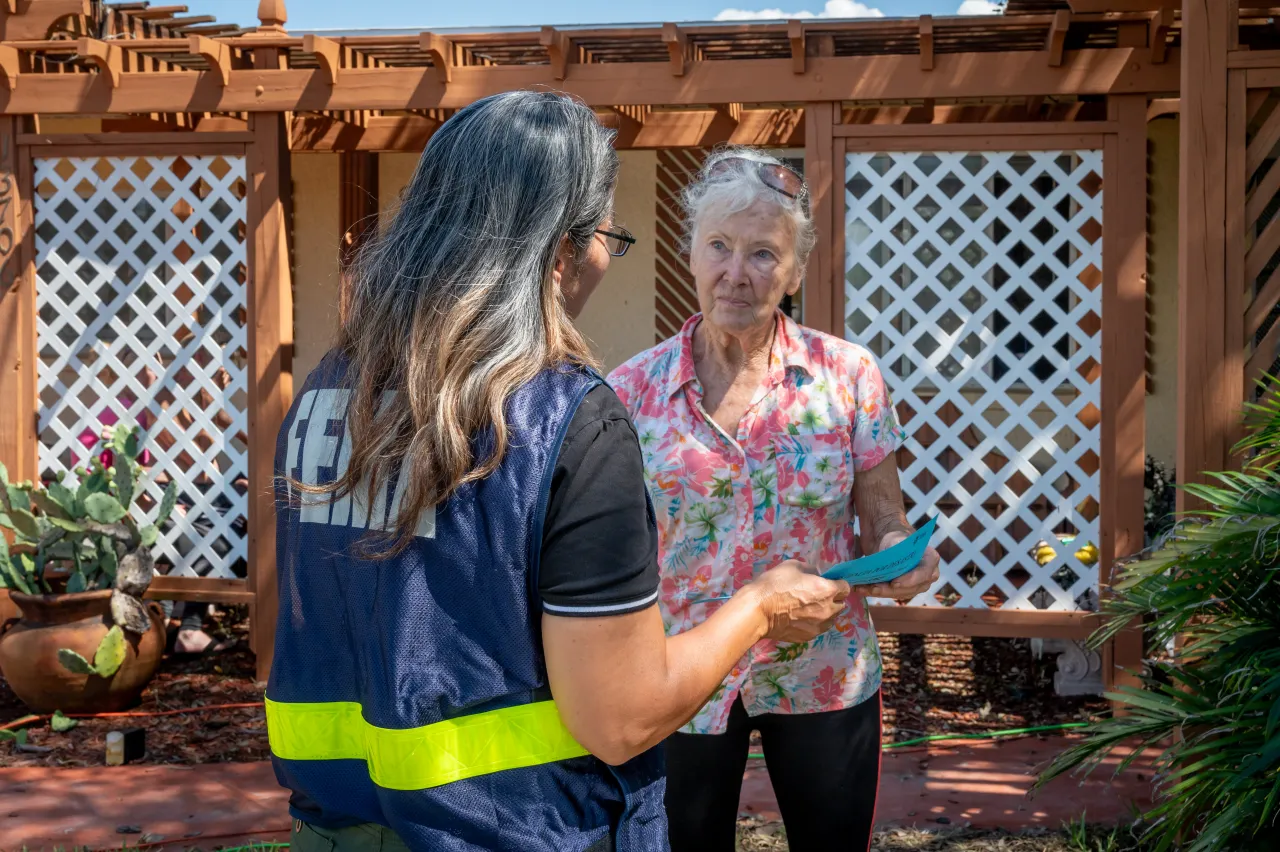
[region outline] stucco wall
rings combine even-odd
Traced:
[[[1179,121],[1174,117],[1157,119],[1148,125],[1149,152],[1148,211],[1149,232],[1148,245],[1148,300],[1151,365],[1153,384],[1146,406],[1147,453],[1168,465],[1173,465],[1176,451],[1178,312],[1178,221]]]
[[[655,343],[656,208],[657,153],[653,151],[622,151],[618,184],[615,194],[615,222],[631,231],[637,240],[624,257],[612,259],[608,273],[589,301],[577,324],[607,369],[611,369]]]
[[[295,387],[300,387],[303,379],[317,364],[333,340],[338,321],[338,255],[340,235],[339,200],[339,155],[330,153],[299,153],[292,155],[294,261]]]
[[[394,208],[401,190],[410,180],[420,157],[418,153],[380,153],[378,157],[379,208],[385,219],[385,214]]]
[[[616,222],[633,233],[638,241],[623,258],[613,258],[608,274],[587,305],[578,325],[608,370],[655,343],[655,245],[656,153],[652,151],[622,151],[620,155],[620,172],[615,197]],[[386,212],[394,205],[400,191],[411,177],[418,159],[416,154],[381,154],[379,158],[379,188],[381,209]]]

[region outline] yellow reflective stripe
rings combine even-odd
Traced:
[[[266,718],[271,751],[277,757],[290,760],[364,759],[373,783],[390,790],[420,790],[503,770],[544,764],[588,754],[565,728],[553,701],[539,702],[486,712],[409,729],[389,729],[372,726],[363,717],[360,704],[352,702],[307,703],[279,702],[266,698]]]

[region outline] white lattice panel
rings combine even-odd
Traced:
[[[1101,350],[1102,155],[1101,151],[848,154],[846,166],[846,335],[877,354],[911,438],[903,452],[903,486],[913,521],[928,513],[937,515],[944,568],[936,587],[912,601],[917,605],[1069,610],[1096,608],[1097,566],[1075,555],[1084,545],[1098,542]],[[1041,566],[1035,556],[1041,542],[1054,549],[1053,558]]]
[[[163,488],[155,479],[169,476],[178,482],[181,495],[172,528],[161,534],[156,558],[173,563],[173,574],[231,577],[242,570],[246,556],[247,476],[245,233],[245,166],[243,156],[49,158],[35,159],[40,467],[43,478],[86,462],[85,441],[118,419],[147,426],[147,447],[156,458],[142,503],[152,517]]]

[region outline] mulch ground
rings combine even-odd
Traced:
[[[960,828],[936,830],[897,828],[876,832],[868,852],[1140,852],[1143,846],[1128,828],[1071,826],[1057,832],[1042,828],[1016,832]],[[744,820],[739,823],[737,848],[743,852],[787,852],[788,846],[780,823]]]
[[[931,734],[976,733],[1076,721],[1105,710],[1106,702],[1098,698],[1063,698],[1053,693],[1054,656],[1035,660],[1028,640],[985,639],[881,634],[880,639],[885,668],[884,695],[885,739],[898,742]],[[45,724],[29,729],[29,744],[50,750],[44,753],[19,752],[10,744],[0,744],[0,766],[91,766],[104,764],[106,733],[134,726],[146,729],[147,763],[178,764],[256,761],[269,757],[263,710],[255,708],[133,718],[85,719],[67,733],[54,733]],[[235,650],[183,662],[166,658],[135,712],[152,713],[201,706],[261,702],[264,689],[254,682],[254,659],[247,647],[247,625],[244,608],[233,608],[213,614],[206,628],[217,637],[238,639]],[[0,724],[28,714],[0,677]],[[883,850],[951,848],[887,846]],[[1012,852],[1034,847],[1006,846]]]

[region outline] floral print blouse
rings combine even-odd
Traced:
[[[702,315],[690,317],[681,332],[616,369],[608,378],[635,421],[660,534],[661,612],[669,636],[693,628],[723,603],[706,599],[731,594],[783,560],[797,557],[822,570],[855,556],[852,486],[856,474],[880,464],[900,446],[904,438],[879,367],[865,348],[799,325],[779,311],[766,381],[731,437],[713,423],[702,407],[703,390],[693,368],[693,333]],[[740,694],[748,714],[802,714],[848,708],[872,697],[880,686],[882,667],[874,630],[862,600],[851,598],[832,630],[807,643],[759,642],[740,661],[683,732],[708,734],[723,733],[734,698]]]

